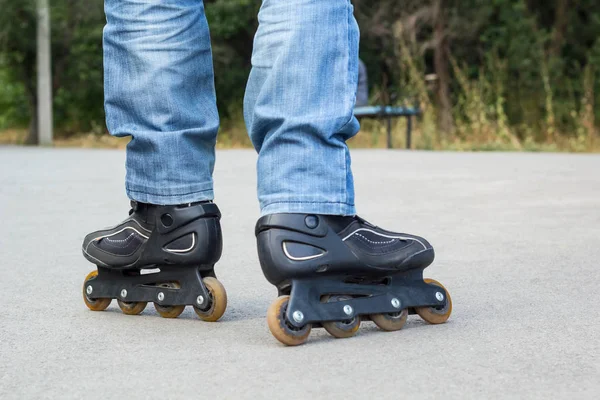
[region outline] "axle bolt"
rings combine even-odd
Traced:
[[[122,298],[126,298],[127,296],[127,291],[126,289],[122,289],[122,292],[121,290],[120,294]]]
[[[162,302],[163,301],[165,296],[163,292],[159,292],[157,296],[158,300]]]
[[[86,289],[86,293],[89,295],[91,295],[93,291],[93,289],[91,285],[88,285]]]
[[[401,307],[401,303],[399,299],[395,298],[394,297],[391,301],[392,306],[397,309]]]
[[[304,317],[303,313],[302,312],[297,310],[293,312],[292,316],[295,322],[299,323],[303,321]]]
[[[196,300],[196,302],[199,306],[200,305],[204,304],[205,299],[204,298],[202,295],[199,295]]]
[[[440,292],[436,292],[436,299],[441,302],[442,301],[444,300],[444,295]]]
[[[353,313],[353,308],[349,305],[345,305],[343,308],[344,313],[349,316]]]

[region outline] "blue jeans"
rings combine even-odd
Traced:
[[[353,182],[350,157],[346,141],[358,132],[359,126],[353,115],[358,76],[358,47],[359,33],[350,0],[264,0],[259,15],[260,26],[255,38],[251,71],[244,102],[244,114],[250,138],[258,153],[258,195],[262,214],[293,212],[345,215],[355,215]],[[113,136],[132,136],[127,148],[126,189],[130,199],[152,204],[177,204],[214,199],[212,175],[215,161],[215,146],[219,122],[216,101],[209,31],[202,0],[105,0],[107,23],[104,33],[105,83],[105,104],[108,128]]]

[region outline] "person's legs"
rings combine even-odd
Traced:
[[[259,17],[260,25],[255,41],[252,70],[245,101],[245,116],[251,138],[258,152],[258,194],[263,215],[256,224],[258,255],[264,275],[277,288],[280,295],[267,311],[267,322],[272,333],[281,342],[288,345],[303,344],[307,339],[313,323],[322,326],[333,336],[342,338],[354,336],[363,318],[369,318],[384,330],[400,330],[413,309],[428,322],[444,323],[452,312],[452,303],[447,291],[437,281],[423,281],[423,270],[434,260],[434,250],[429,242],[418,236],[384,230],[355,215],[354,192],[349,153],[345,141],[357,132],[358,124],[353,115],[358,75],[358,30],[350,0],[264,0]]]
[[[209,33],[202,0],[105,0],[107,23],[104,36],[105,96],[108,129],[114,136],[132,136],[127,151],[126,193],[133,200],[129,217],[114,227],[93,232],[85,237],[82,246],[83,256],[98,267],[84,281],[84,302],[93,311],[103,311],[115,298],[125,314],[140,314],[151,300],[161,317],[176,318],[187,305],[192,305],[201,319],[214,322],[223,315],[227,302],[226,290],[215,277],[214,266],[221,256],[222,240],[219,208],[210,201],[213,197],[212,175],[214,164],[214,149],[219,122],[217,114]],[[143,270],[155,270],[144,275]]]
[[[127,170],[126,187],[128,196],[135,201],[156,204],[178,204],[213,199],[212,175],[215,157],[214,149],[219,122],[217,112],[209,31],[202,0],[180,0],[167,2],[156,0],[105,0],[107,23],[104,33],[105,103],[108,129],[113,136],[133,136],[127,148]]]
[[[262,215],[291,212],[343,215],[355,215],[354,189],[349,152],[345,141],[357,133],[359,126],[353,115],[358,75],[358,50],[359,30],[353,15],[353,8],[349,0],[264,0],[259,16],[260,26],[256,35],[252,61],[253,67],[248,84],[245,101],[245,118],[250,136],[259,156],[257,167],[258,177],[258,194]]]

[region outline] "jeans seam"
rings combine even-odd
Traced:
[[[165,197],[169,197],[184,196],[201,193],[206,192],[210,192],[213,190],[211,189],[207,189],[196,191],[185,193],[162,194],[136,190],[126,187],[127,191],[135,193],[137,193],[154,196]]]
[[[348,11],[347,21],[347,52],[348,60],[347,64],[346,73],[347,74],[346,79],[350,85],[349,78],[350,77],[351,49],[350,51],[351,35],[351,27],[350,18],[354,15]],[[341,131],[353,121],[354,116],[354,112],[351,111],[349,119],[344,123],[340,127],[337,131]],[[350,108],[352,109],[352,103]]]
[[[349,2],[347,13],[348,14],[346,19],[347,27],[347,56],[348,58],[346,72],[347,76],[346,79],[349,83],[350,79],[351,67],[350,69],[351,61],[351,40],[352,42],[351,33],[351,24],[350,19],[352,18],[353,14],[350,13],[350,8],[351,2]],[[341,195],[345,197],[346,202],[342,203],[348,205],[347,201],[348,199],[348,191],[347,182],[348,178],[347,155],[347,146],[343,152],[342,163],[343,161],[344,175],[341,187],[342,191]],[[349,120],[343,125],[341,129],[343,129],[349,124],[350,124],[354,117],[354,113],[352,111]]]

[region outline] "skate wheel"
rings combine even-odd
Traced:
[[[129,315],[137,315],[141,313],[146,307],[147,306],[147,302],[125,302],[118,299],[117,300],[118,305],[124,314]]]
[[[452,302],[451,297],[449,293],[441,283],[435,280],[427,278],[428,279],[424,279],[425,283],[437,286],[443,289],[447,300],[446,304],[443,308],[433,307],[420,307],[414,309],[420,317],[427,322],[433,324],[440,324],[446,322],[450,316],[452,312]]]
[[[227,293],[220,281],[213,277],[207,277],[202,280],[209,293],[209,303],[207,309],[203,309],[195,305],[194,304],[194,309],[199,318],[208,322],[214,322],[220,319],[226,310],[227,304]]]
[[[355,335],[359,329],[361,321],[359,316],[355,316],[355,317],[349,320],[345,321],[338,321],[322,322],[322,325],[327,332],[331,335],[336,338],[347,338],[351,337]],[[342,301],[352,299],[348,296],[325,296],[322,300],[322,302],[326,303]]]
[[[155,302],[154,307],[161,317],[166,318],[176,318],[181,315],[185,308],[185,305],[167,306],[160,305],[160,304]],[[168,288],[179,289],[181,286],[176,282],[171,282],[169,283],[163,283],[157,286]]]
[[[282,343],[289,346],[295,346],[305,343],[310,333],[312,327],[309,323],[301,328],[296,328],[287,321],[286,314],[287,307],[289,303],[289,296],[280,296],[272,303],[267,312],[267,322],[270,330],[274,337]]]
[[[397,313],[393,313],[377,314],[370,315],[371,320],[381,329],[385,331],[397,331],[403,328],[407,320],[408,316],[408,310],[405,309]]]
[[[95,279],[98,275],[98,271],[96,270],[89,273],[86,277],[84,281],[83,288],[83,298],[84,302],[89,309],[93,311],[102,311],[106,309],[111,303],[112,299],[108,298],[90,299],[87,294],[86,291],[88,281]]]
[[[185,305],[169,306],[162,306],[158,303],[154,303],[154,307],[161,317],[166,318],[176,318],[180,315],[181,315],[185,308]]]

